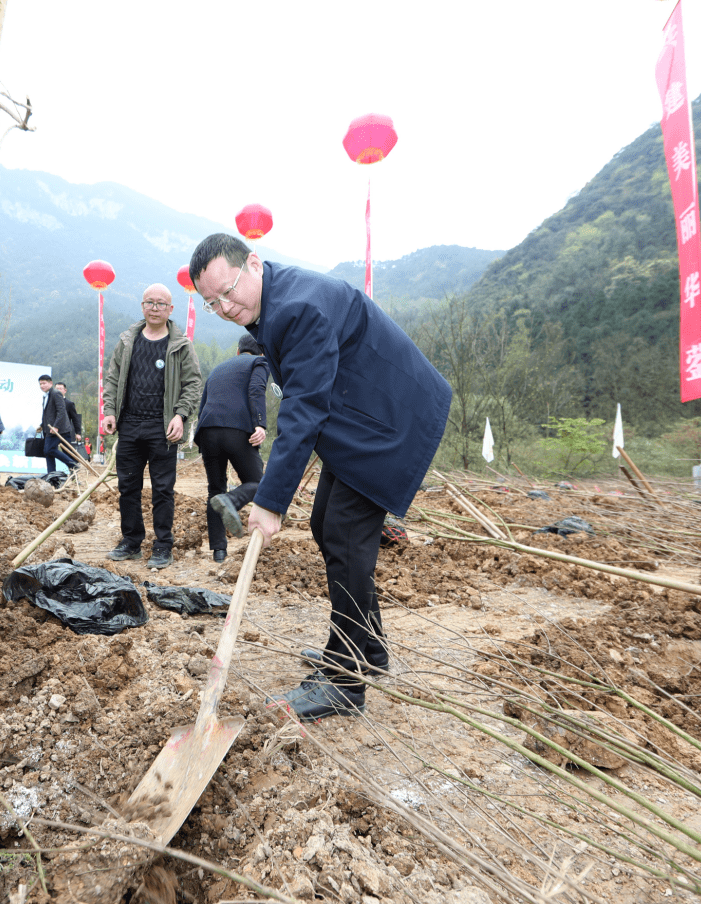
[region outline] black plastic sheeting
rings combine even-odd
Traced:
[[[2,584],[3,594],[8,601],[17,601],[25,597],[36,606],[50,612],[77,634],[114,635],[130,627],[139,627],[149,620],[140,595],[132,581],[104,569],[98,568],[67,558],[62,558],[14,570]]]
[[[534,499],[540,499],[549,500],[551,499],[550,495],[546,492],[541,490],[537,490],[533,489],[528,492],[528,497]]]
[[[147,599],[159,607],[180,613],[181,615],[214,614],[226,615],[230,601],[230,597],[221,595],[207,589],[200,588],[177,587],[156,585],[146,581],[143,586],[147,587]]]
[[[54,471],[41,475],[35,474],[10,476],[5,483],[5,486],[9,486],[19,490],[23,490],[27,482],[32,479],[41,479],[47,481],[56,489],[60,488],[67,479],[69,474],[59,471]]]
[[[594,532],[590,524],[583,519],[576,516],[571,516],[540,529],[535,533],[556,533],[562,536],[567,536],[570,534],[578,532],[584,532],[594,537]]]

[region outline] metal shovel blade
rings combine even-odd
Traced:
[[[217,710],[226,681],[235,642],[256,564],[263,542],[263,534],[256,528],[251,537],[231,600],[220,640],[211,664],[196,723],[174,729],[169,740],[127,802],[124,816],[131,822],[145,822],[163,844],[167,844],[180,828],[218,768],[246,721],[239,716],[218,721]]]
[[[199,732],[195,723],[172,729],[171,736],[128,801],[127,807],[130,821],[146,822],[162,844],[167,844],[178,831],[206,788],[245,723],[244,717],[238,716],[221,720],[213,719]]]

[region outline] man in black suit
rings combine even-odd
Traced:
[[[47,469],[49,473],[56,470],[56,459],[60,460],[71,470],[77,466],[76,462],[59,448],[59,436],[51,431],[52,426],[66,442],[70,443],[70,429],[71,425],[66,412],[66,407],[63,395],[54,387],[51,375],[44,374],[39,377],[39,386],[43,393],[43,405],[41,425],[36,432],[42,431],[44,436],[44,456],[47,462]]]
[[[71,442],[81,442],[82,425],[81,417],[77,412],[75,404],[72,400],[67,399],[67,387],[64,382],[60,381],[55,383],[55,388],[63,395],[65,403],[67,415],[71,425]]]

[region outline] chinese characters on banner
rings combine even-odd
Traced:
[[[186,332],[186,337],[192,342],[194,341],[194,337],[196,318],[196,311],[193,297],[191,295],[189,299]]]
[[[701,398],[701,238],[699,224],[698,190],[691,108],[687,91],[681,4],[680,0],[664,28],[664,45],[656,63],[656,79],[663,109],[661,122],[666,160],[670,179],[677,234],[680,280],[680,377],[682,402]]]

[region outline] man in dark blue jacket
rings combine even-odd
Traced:
[[[231,322],[246,327],[262,348],[282,397],[278,417],[278,431],[248,519],[248,530],[261,529],[266,547],[277,532],[313,450],[323,463],[311,518],[312,533],[324,557],[332,609],[330,635],[317,671],[297,688],[271,700],[290,706],[301,720],[315,720],[336,713],[347,714],[364,710],[365,692],[360,673],[371,667],[386,667],[387,657],[373,576],[386,512],[404,516],[440,444],[451,402],[451,388],[403,331],[371,299],[345,282],[302,269],[261,261],[242,241],[217,233],[201,242],[190,261],[190,275],[208,310]]]
[[[244,532],[237,512],[253,499],[263,474],[263,464],[259,449],[266,436],[266,386],[270,371],[259,346],[247,331],[240,339],[236,356],[214,368],[206,381],[199,410],[197,430],[194,439],[200,450],[208,481],[207,523],[210,548],[215,562],[222,562],[227,556],[226,528],[236,537]],[[226,474],[228,462],[232,465],[240,480],[240,485],[228,493]]]

